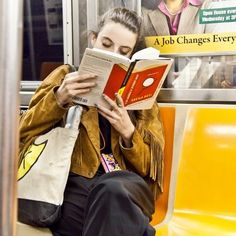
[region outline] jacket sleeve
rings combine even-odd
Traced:
[[[63,65],[54,70],[42,83],[35,93],[30,102],[28,110],[20,117],[20,122],[19,126],[20,134],[20,153],[23,149],[27,148],[33,139],[39,135],[44,133],[51,129],[55,124],[59,122],[67,111],[67,108],[62,107],[58,105],[55,95],[55,91],[61,83],[69,69],[67,65]]]
[[[120,136],[119,142],[121,150],[127,162],[143,177],[147,175],[150,167],[150,154],[149,145],[145,143],[143,138],[136,128],[135,129],[132,140],[132,146],[131,148],[127,148],[123,146],[122,138]]]
[[[162,190],[163,172],[163,160],[164,140],[163,127],[160,116],[159,108],[156,103],[155,103],[152,109],[148,111],[143,111],[143,118],[137,121],[136,129],[133,136],[132,141],[133,146],[131,148],[127,148],[123,147],[120,138],[120,147],[123,154],[127,162],[129,162],[141,176],[145,177],[146,176],[150,177],[153,181],[157,181]]]

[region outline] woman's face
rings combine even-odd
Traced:
[[[107,22],[103,27],[96,37],[93,34],[91,41],[93,47],[109,51],[120,54],[129,58],[133,50],[137,40],[137,34],[134,33],[121,24],[112,22]]]

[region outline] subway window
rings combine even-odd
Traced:
[[[24,0],[24,22],[23,45],[23,55],[22,78],[23,81],[40,81],[44,79],[52,70],[63,63],[63,28],[62,5],[62,0]]]

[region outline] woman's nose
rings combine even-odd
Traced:
[[[114,47],[113,50],[114,53],[120,54],[120,52],[119,47]]]

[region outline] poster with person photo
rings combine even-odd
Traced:
[[[174,57],[175,61],[165,86],[169,88],[234,88],[236,85],[236,20],[236,0],[152,0],[150,1],[142,0],[142,13],[144,21],[143,26],[145,38],[146,46],[151,46],[160,50],[161,55],[166,55]]]

